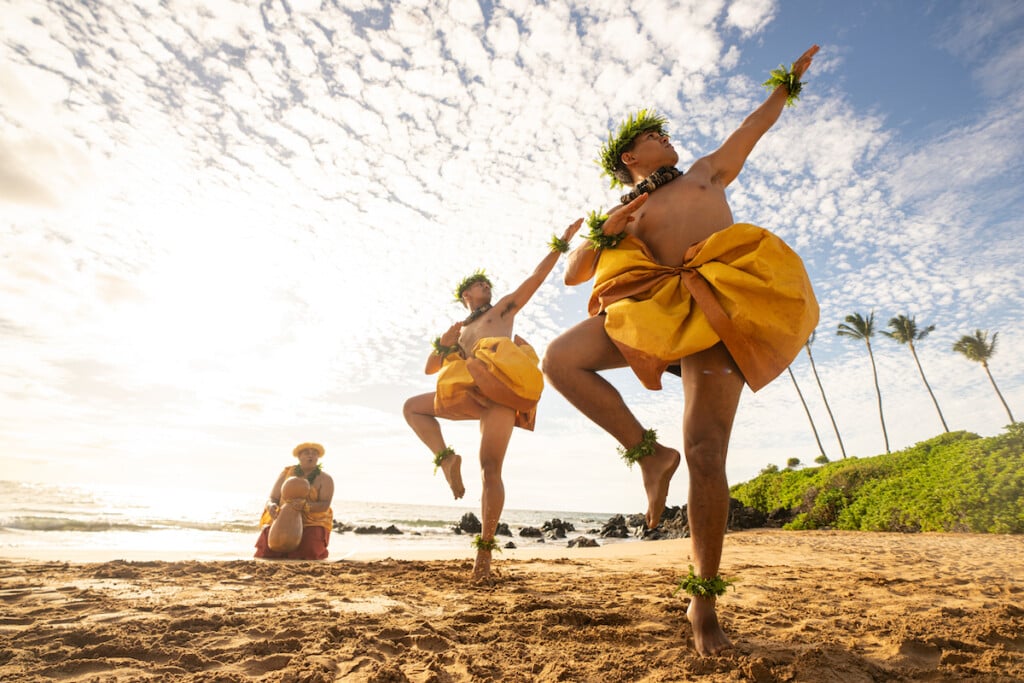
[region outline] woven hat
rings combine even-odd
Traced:
[[[307,442],[298,445],[293,450],[293,456],[298,457],[303,450],[310,449],[315,449],[318,453],[318,457],[322,457],[325,453],[325,450],[323,446],[317,443]]]

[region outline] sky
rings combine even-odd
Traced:
[[[518,285],[544,256],[549,236],[590,211],[618,202],[594,161],[610,127],[641,106],[664,113],[682,168],[715,149],[764,98],[767,71],[820,44],[800,99],[761,140],[728,193],[735,219],[772,229],[803,257],[822,308],[813,359],[847,455],[865,458],[885,451],[869,356],[864,343],[835,335],[845,315],[874,313],[877,331],[901,313],[936,329],[918,344],[919,359],[950,428],[994,436],[1010,421],[982,367],[951,351],[955,340],[980,328],[999,337],[989,369],[1017,419],[1024,415],[1024,244],[1020,217],[1024,212],[1024,3],[744,0],[671,2],[381,1],[336,0],[61,2],[0,0],[0,479],[148,487],[156,498],[251,493],[259,505],[297,443],[319,441],[340,500],[455,504],[429,453],[404,422],[401,406],[408,396],[432,391],[434,378],[422,373],[431,339],[465,314],[450,294],[461,277],[484,266],[499,296]],[[611,439],[549,388],[540,401],[536,432],[515,430],[504,465],[507,508],[637,513],[647,507],[638,469],[624,466]],[[730,448],[727,473],[734,484],[794,457],[809,465],[820,452],[793,382],[786,373],[759,393],[744,390]],[[896,451],[942,433],[942,426],[908,349],[877,333],[872,342],[890,446]],[[517,319],[517,331],[539,350],[585,316],[590,284],[566,288],[560,264]],[[681,449],[682,388],[668,376],[663,391],[649,392],[626,370],[607,373],[644,425]],[[843,457],[805,353],[790,366],[830,460]],[[444,422],[446,440],[465,456],[466,509],[479,508],[476,424]],[[669,505],[684,504],[688,477],[681,467],[669,495]]]

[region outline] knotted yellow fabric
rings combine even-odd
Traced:
[[[796,356],[818,323],[819,307],[801,259],[779,237],[758,226],[740,223],[730,226],[689,247],[682,266],[665,266],[656,262],[646,245],[631,234],[615,248],[602,250],[596,266],[595,282],[588,308],[591,315],[605,314],[605,330],[647,389],[661,389],[661,373],[682,358],[723,342],[752,390],[757,391],[778,376]]]
[[[333,518],[333,512],[331,507],[324,511],[311,513],[307,509],[303,509],[302,514],[303,526],[323,526],[327,531],[329,535],[332,530]],[[307,502],[312,503],[318,502],[319,498],[318,490],[311,486],[306,498]],[[270,525],[273,521],[268,511],[264,509],[260,521],[260,526]],[[286,478],[291,476],[295,466],[291,465],[284,468],[282,473]],[[285,503],[282,499],[281,504]]]
[[[514,341],[506,337],[489,337],[478,340],[467,360],[455,353],[447,356],[439,373],[434,401],[435,415],[447,419],[480,419],[484,408],[493,402],[516,410],[516,426],[532,431],[535,424],[536,406],[543,389],[543,376],[539,368],[539,359],[533,348],[519,337]]]

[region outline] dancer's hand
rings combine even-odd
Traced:
[[[462,322],[456,322],[441,336],[440,343],[443,346],[455,346],[458,342],[462,326]]]
[[[583,222],[584,218],[579,218],[573,223],[567,227],[561,238],[564,242],[569,242],[572,238],[577,233]]]
[[[798,79],[803,75],[810,66],[814,56],[820,49],[818,45],[814,45],[798,58],[792,65],[791,69]]]
[[[614,235],[623,232],[629,224],[635,221],[635,216],[631,215],[646,202],[648,198],[648,193],[643,193],[636,198],[613,213],[609,217],[602,226],[602,232],[606,235]]]

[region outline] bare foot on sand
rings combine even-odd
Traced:
[[[445,457],[441,462],[440,466],[449,485],[453,493],[455,499],[461,499],[466,491],[461,476],[461,456],[454,453]]]
[[[722,629],[719,624],[715,610],[715,600],[711,598],[692,597],[686,613],[692,627],[695,648],[700,655],[705,656],[718,654],[733,647],[731,642]]]
[[[488,582],[491,576],[491,566],[492,552],[488,550],[478,550],[473,570],[472,579],[474,583]]]
[[[638,460],[642,473],[642,478],[648,499],[648,509],[646,515],[646,522],[649,529],[658,527],[665,504],[671,479],[681,460],[679,451],[657,444],[655,453],[642,458]]]

